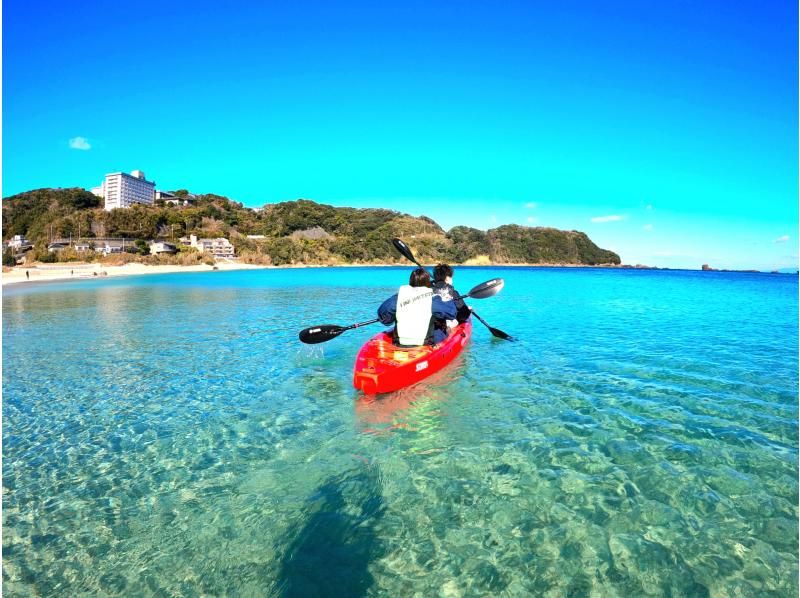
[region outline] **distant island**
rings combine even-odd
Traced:
[[[250,208],[217,194],[194,195],[185,190],[172,191],[173,201],[156,200],[152,206],[140,205],[107,211],[102,208],[100,197],[80,188],[31,190],[3,199],[2,222],[3,239],[23,239],[31,261],[45,262],[106,260],[110,263],[197,264],[214,260],[211,252],[203,253],[202,241],[211,240],[233,246],[236,260],[250,264],[275,265],[407,264],[388,241],[395,236],[407,241],[421,262],[433,263],[442,261],[467,265],[559,265],[618,266],[622,263],[618,254],[596,246],[584,232],[508,224],[486,231],[459,225],[446,231],[431,218],[406,214],[386,209],[335,207],[303,199]],[[102,253],[99,246],[113,239],[122,239],[122,251]],[[4,265],[11,265],[16,256],[9,245],[4,254]],[[158,242],[175,250],[155,255],[152,249]]]
[[[751,273],[758,273],[761,271],[754,269],[743,269],[738,270],[724,269],[719,269],[711,267],[707,264],[703,264],[701,267],[701,271],[708,272],[728,272]],[[779,273],[778,271],[774,271],[771,273]]]

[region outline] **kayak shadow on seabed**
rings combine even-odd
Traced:
[[[441,371],[412,386],[394,392],[376,395],[368,395],[358,392],[355,404],[356,419],[363,433],[372,434],[387,433],[394,429],[413,429],[413,423],[406,420],[412,418],[416,407],[438,403],[447,399],[452,394],[448,390],[454,381],[462,375],[465,365],[465,356],[462,354]]]
[[[384,550],[375,528],[385,512],[380,473],[376,465],[364,465],[329,478],[308,498],[304,511],[308,517],[289,532],[282,544],[284,551],[278,582],[280,597],[329,596],[364,596],[375,581],[369,570],[369,565],[382,556]]]

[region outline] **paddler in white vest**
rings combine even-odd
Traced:
[[[446,338],[446,332],[435,325],[437,320],[445,321],[456,318],[457,312],[455,304],[452,300],[446,301],[432,292],[430,276],[426,270],[419,268],[412,272],[408,285],[401,286],[398,292],[383,303],[378,310],[378,316],[383,324],[387,325],[397,322],[393,334],[393,342],[399,346],[417,346],[438,344]]]

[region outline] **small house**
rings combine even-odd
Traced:
[[[176,246],[172,244],[164,242],[154,242],[150,244],[150,252],[152,255],[163,254],[176,254],[178,250]]]

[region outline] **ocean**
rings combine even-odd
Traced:
[[[798,277],[749,273],[568,268],[457,268],[454,285],[461,292],[498,275],[506,280],[502,294],[470,304],[489,324],[516,337],[514,343],[495,338],[477,321],[471,342],[453,365],[417,386],[375,399],[352,389],[352,365],[358,349],[380,326],[351,330],[323,345],[302,345],[297,331],[316,324],[346,325],[375,318],[378,305],[406,281],[411,268],[280,269],[162,275],[5,287],[2,306],[3,583],[6,596],[110,595],[115,596],[414,596],[796,596],[798,592]]]

